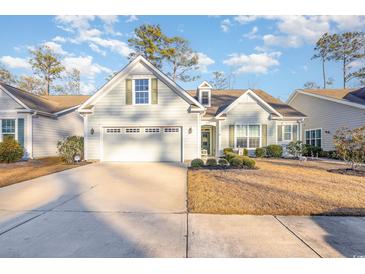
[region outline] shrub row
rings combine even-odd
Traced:
[[[225,159],[219,159],[217,163],[217,160],[214,158],[208,158],[206,162],[206,166],[210,167],[214,167],[219,166],[225,167],[229,166],[229,162]],[[200,168],[204,166],[204,162],[202,159],[198,158],[195,159],[191,161],[191,167],[196,168]]]

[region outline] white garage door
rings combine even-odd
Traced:
[[[181,127],[109,127],[103,129],[103,145],[102,159],[105,161],[141,162],[178,162],[182,161],[182,154]]]

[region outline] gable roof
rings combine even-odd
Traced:
[[[211,106],[207,108],[205,116],[210,117],[214,117],[218,115],[241,96],[246,93],[250,89],[242,89],[220,90],[214,90],[214,88],[211,92]],[[277,112],[285,118],[298,117],[306,117],[304,114],[296,110],[290,106],[286,104],[280,100],[275,98],[266,92],[262,90],[258,89],[250,90]],[[189,94],[195,97],[197,97],[196,90],[189,90]]]
[[[52,96],[54,95],[45,96],[35,95],[12,86],[0,82],[0,88],[12,97],[23,106],[27,109],[37,111],[39,111],[51,114],[56,114],[59,112],[64,111],[73,107],[76,107],[86,101],[90,96],[78,95],[68,95]]]
[[[345,104],[350,105],[356,107],[365,108],[365,88],[361,88],[359,89],[299,89],[294,92],[288,99],[288,103],[290,103],[298,93],[304,94],[315,97],[327,100]]]
[[[181,97],[186,101],[195,106],[197,111],[204,111],[204,106],[201,105],[196,99],[191,96],[182,88],[170,78],[165,74],[157,68],[154,65],[141,55],[139,55],[132,60],[123,68],[117,73],[95,93],[79,107],[79,111],[92,109],[96,101],[114,87],[122,77],[130,71],[136,64],[141,63],[151,70],[156,77],[163,82],[168,86]]]

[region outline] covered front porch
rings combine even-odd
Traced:
[[[205,123],[201,125],[201,157],[204,158],[214,157],[218,157],[217,151],[219,150],[218,147],[218,141],[217,143],[218,137],[218,132],[216,123],[210,122],[212,123],[209,123],[205,122]]]

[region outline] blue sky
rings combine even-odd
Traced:
[[[130,51],[127,41],[133,34],[133,29],[144,23],[159,24],[166,34],[182,36],[190,41],[192,48],[200,55],[199,81],[179,84],[186,89],[193,89],[203,80],[210,80],[213,71],[223,71],[227,74],[232,74],[234,79],[234,88],[261,88],[275,96],[285,100],[294,89],[302,87],[305,82],[312,81],[322,84],[321,66],[318,60],[311,60],[315,41],[326,31],[335,32],[365,30],[365,16],[0,16],[1,33],[3,38],[0,44],[0,62],[7,68],[18,75],[32,74],[27,62],[29,49],[41,44],[46,44],[53,48],[61,57],[67,69],[78,68],[81,72],[83,93],[92,93],[105,83],[105,78],[112,72],[121,69],[128,61],[127,56]],[[335,79],[333,87],[342,87],[340,64],[331,63],[327,65],[328,76]]]

